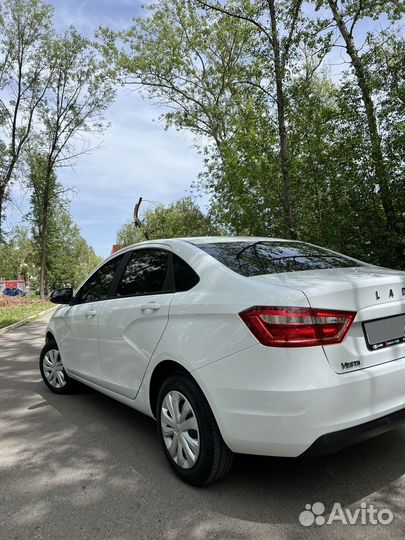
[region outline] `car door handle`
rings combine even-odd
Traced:
[[[85,313],[86,318],[92,318],[96,316],[97,315],[97,311],[93,309],[89,310]]]
[[[155,311],[159,310],[161,306],[158,303],[154,302],[151,302],[144,304],[140,307],[143,312],[151,310],[151,311]]]

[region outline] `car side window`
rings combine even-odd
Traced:
[[[156,294],[164,292],[172,292],[167,278],[169,263],[169,253],[163,250],[153,249],[140,249],[133,252],[130,258],[117,288],[117,296],[127,296],[151,294]]]
[[[175,284],[175,288],[176,292],[180,292],[187,291],[194,287],[199,281],[199,277],[193,269],[182,259],[178,255],[173,254],[173,269]]]
[[[88,281],[83,285],[78,294],[78,299],[76,303],[85,303],[107,299],[109,290],[110,287],[120,263],[122,260],[123,254],[112,259],[106,263],[90,277]]]

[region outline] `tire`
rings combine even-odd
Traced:
[[[179,478],[190,485],[201,486],[217,481],[230,470],[233,460],[233,454],[223,440],[210,407],[202,391],[192,379],[183,373],[176,373],[166,380],[162,385],[158,394],[156,415],[158,431],[164,452],[170,465]],[[170,405],[176,416],[176,402],[179,422],[172,422],[173,415],[170,411]],[[192,455],[194,452],[194,460],[190,456],[190,448]],[[181,421],[181,413],[186,414]]]
[[[59,350],[56,341],[50,340],[42,349],[39,360],[39,367],[43,380],[51,391],[57,394],[65,394],[70,393],[74,386],[74,382],[66,373],[64,369]],[[55,373],[55,377],[51,376]]]

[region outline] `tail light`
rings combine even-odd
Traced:
[[[355,312],[323,309],[292,307],[267,307],[255,306],[238,314],[260,343],[267,346],[280,347],[298,347],[324,345],[340,343],[344,338],[353,321],[356,314]]]

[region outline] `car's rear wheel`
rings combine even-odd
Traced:
[[[43,348],[40,355],[39,364],[41,375],[46,385],[55,393],[62,394],[70,392],[74,384],[71,378],[67,374],[63,366],[61,355],[56,342],[52,340],[47,343]]]
[[[222,439],[219,429],[207,400],[198,386],[191,378],[182,373],[176,373],[164,382],[159,391],[156,414],[159,434],[164,452],[171,467],[182,480],[192,485],[205,485],[217,480],[226,474],[232,465],[233,455]]]

